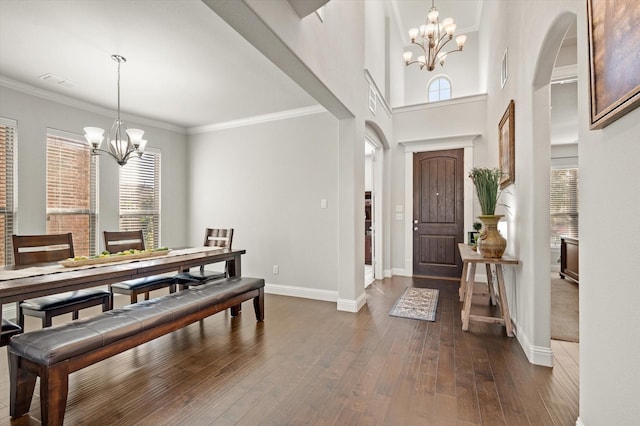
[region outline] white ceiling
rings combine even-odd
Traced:
[[[188,128],[310,106],[318,104],[199,0],[47,0],[0,0],[0,76],[70,97],[115,110],[117,102],[117,65],[111,58],[111,54],[120,54],[128,60],[121,66],[121,108],[123,112],[150,118]],[[49,72],[75,84],[69,88],[39,80],[39,76]]]
[[[132,114],[187,128],[191,128],[317,105],[315,101],[199,0],[0,0],[0,79],[10,86],[16,82],[110,109],[115,111],[117,65],[110,56],[118,53],[128,60],[121,67],[121,107],[123,115]],[[437,0],[436,5],[442,16],[453,16],[458,24],[457,33],[477,30],[482,0]],[[391,0],[398,14],[401,27],[406,29],[422,24],[431,5],[429,0]],[[48,72],[73,84],[69,87],[38,79]]]
[[[457,25],[456,34],[461,34],[474,31],[478,31],[483,0],[435,0],[433,3],[438,11],[441,18],[452,17]],[[417,28],[425,23],[427,15],[432,5],[432,0],[392,0],[394,7],[399,14],[399,25],[403,33],[403,39],[408,39],[407,33],[410,28]]]

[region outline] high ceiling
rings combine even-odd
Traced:
[[[438,11],[441,18],[452,17],[457,25],[456,34],[466,33],[478,30],[482,5],[484,0],[435,0],[433,3]],[[399,21],[398,23],[404,34],[404,39],[408,38],[407,32],[411,28],[416,28],[425,23],[427,15],[432,5],[432,0],[391,0],[399,15]]]
[[[311,106],[317,103],[231,28],[200,0],[0,0],[0,80],[10,87],[26,85],[113,110],[117,103],[116,88],[117,65],[110,56],[118,53],[128,60],[121,67],[121,107],[123,112],[153,119],[186,128],[190,128]],[[455,16],[460,32],[477,29],[481,0],[437,0],[436,5],[443,16]],[[432,2],[426,0],[392,0],[401,28],[407,28],[421,24]],[[45,80],[39,78],[47,74],[53,75]]]

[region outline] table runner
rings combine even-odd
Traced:
[[[99,264],[70,267],[64,267],[56,262],[48,265],[28,267],[19,269],[0,269],[0,281],[6,281],[21,278],[32,277],[41,275],[97,268],[116,264],[129,263],[148,260],[154,258],[142,258],[138,259],[132,259],[116,260],[109,262]],[[167,255],[161,257],[167,257],[197,253],[224,249],[225,248],[210,246],[203,246],[201,247],[187,248],[183,249],[171,250]]]

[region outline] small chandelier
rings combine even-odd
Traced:
[[[419,28],[413,28],[409,30],[411,44],[419,46],[424,54],[419,56],[412,62],[412,51],[404,51],[403,57],[407,66],[414,63],[418,63],[421,69],[425,68],[429,71],[433,71],[438,61],[442,67],[447,54],[455,52],[462,51],[467,37],[463,35],[456,37],[457,49],[446,52],[441,51],[444,47],[453,37],[456,27],[453,18],[446,18],[440,23],[439,14],[432,0],[432,6],[427,16],[427,22]],[[416,41],[419,35],[422,40]]]
[[[125,165],[133,153],[141,157],[144,152],[147,141],[142,138],[144,131],[139,129],[126,129],[124,122],[120,117],[120,67],[121,63],[126,62],[126,58],[115,54],[110,57],[118,63],[117,68],[117,91],[118,95],[117,100],[117,117],[111,128],[106,149],[101,149],[100,147],[104,138],[104,129],[96,127],[86,127],[83,129],[85,133],[85,137],[91,147],[92,155],[107,154],[114,158],[120,166]]]

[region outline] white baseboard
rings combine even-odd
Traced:
[[[530,363],[537,365],[548,367],[553,367],[553,353],[550,347],[535,346],[531,344],[527,336],[516,327],[515,335]]]
[[[408,273],[406,269],[400,268],[393,268],[392,271],[392,275],[397,276],[406,276],[408,277],[413,276],[409,273]]]
[[[386,269],[388,270],[383,270],[383,277],[387,278],[391,278],[393,275],[393,270],[390,270]]]
[[[366,303],[366,294],[362,293],[356,300],[346,299],[337,299],[337,310],[342,311],[355,313],[359,311]]]
[[[275,284],[267,284],[265,286],[265,293],[270,294],[304,298],[323,301],[336,302],[338,301],[338,293],[335,291],[316,289]]]
[[[337,302],[337,310],[349,312],[357,312],[366,304],[366,296],[363,292],[356,300],[338,298],[338,293],[334,291],[324,290],[274,284],[265,284],[265,293],[279,295],[304,298],[323,301],[333,302]]]
[[[578,419],[576,421],[576,426],[586,426],[581,420],[579,416]]]

